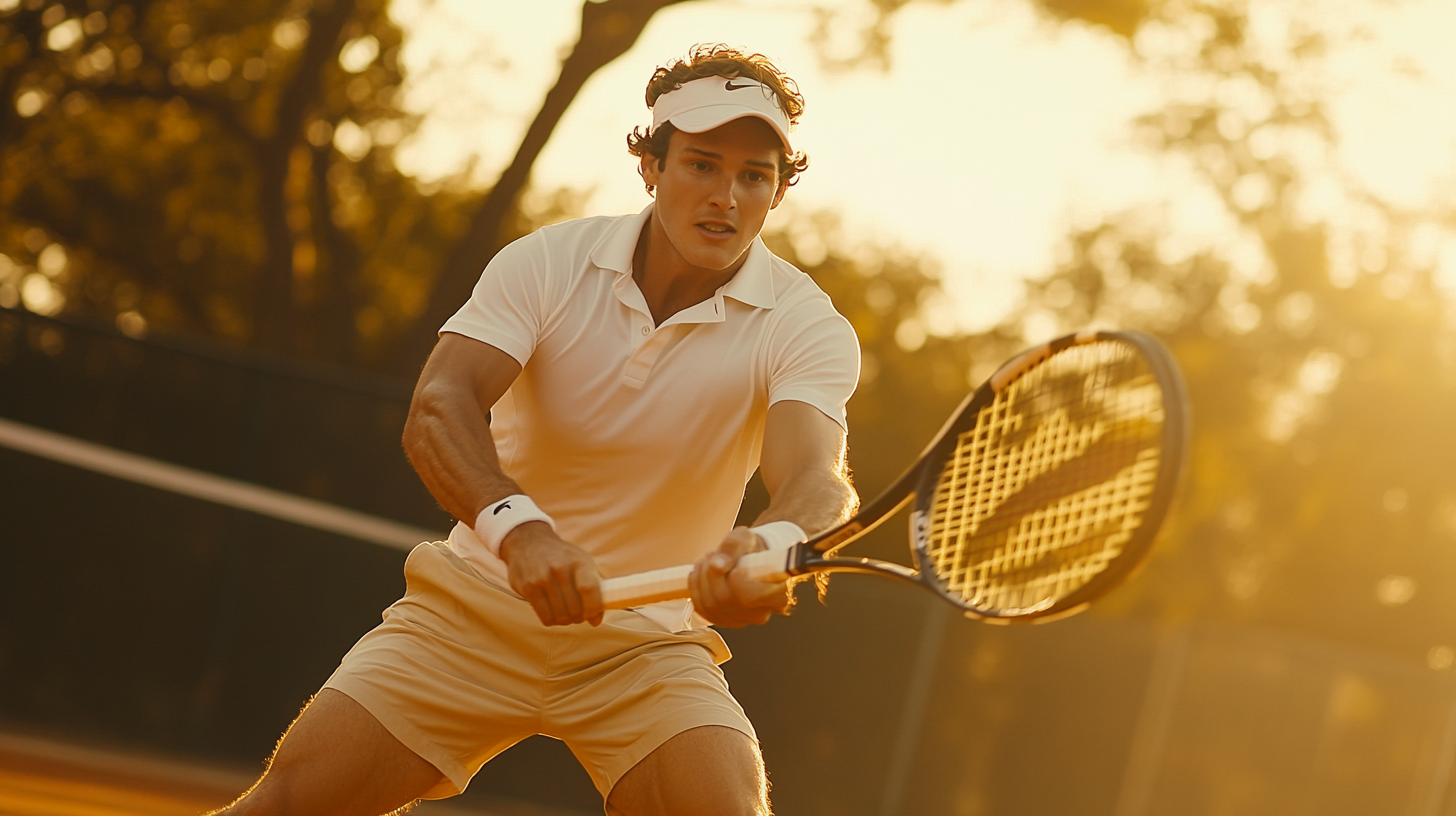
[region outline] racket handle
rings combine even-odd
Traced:
[[[623,609],[661,601],[686,598],[690,596],[688,581],[693,565],[681,565],[621,577],[604,579],[600,585],[604,607],[608,609]],[[746,570],[749,577],[765,581],[785,580],[790,577],[788,564],[794,548],[761,551],[740,556],[737,566]]]

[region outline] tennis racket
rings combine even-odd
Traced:
[[[737,563],[762,580],[774,581],[811,573],[842,571],[891,576],[928,589],[960,608],[966,616],[996,623],[1049,620],[1078,612],[1126,578],[1145,558],[1177,488],[1186,456],[1189,423],[1186,392],[1176,364],[1167,349],[1150,335],[1129,331],[1085,331],[1027,350],[1005,364],[963,402],[919,459],[892,486],[845,523],[790,548],[743,555]],[[605,580],[601,584],[606,608],[623,608],[687,596],[691,564]],[[837,552],[913,501],[909,532],[914,567],[875,559],[838,557]]]

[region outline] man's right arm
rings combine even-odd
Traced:
[[[522,371],[516,359],[491,345],[456,334],[444,333],[426,365],[415,390],[403,436],[406,454],[429,491],[450,514],[472,525],[484,507],[521,490],[501,469],[486,414]],[[598,575],[591,557],[579,548],[559,538],[547,524],[535,520],[516,527],[501,541],[500,556],[507,563],[511,587],[531,603],[544,625],[560,625],[585,621],[598,625],[602,615]]]

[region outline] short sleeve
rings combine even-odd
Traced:
[[[492,258],[475,286],[469,299],[440,329],[440,333],[455,333],[483,342],[502,350],[524,366],[534,351],[548,312],[548,267],[545,243],[539,231],[505,246]]]
[[[845,406],[855,390],[859,374],[860,354],[858,340],[849,322],[832,309],[825,298],[822,303],[814,302],[811,308],[795,309],[793,314],[787,315],[780,327],[792,327],[786,332],[776,332],[778,342],[773,343],[769,390],[769,405],[789,399],[812,405],[847,429]]]

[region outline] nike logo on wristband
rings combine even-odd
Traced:
[[[492,512],[492,516],[497,515],[502,511],[510,508],[510,501],[505,501],[496,506]]]

